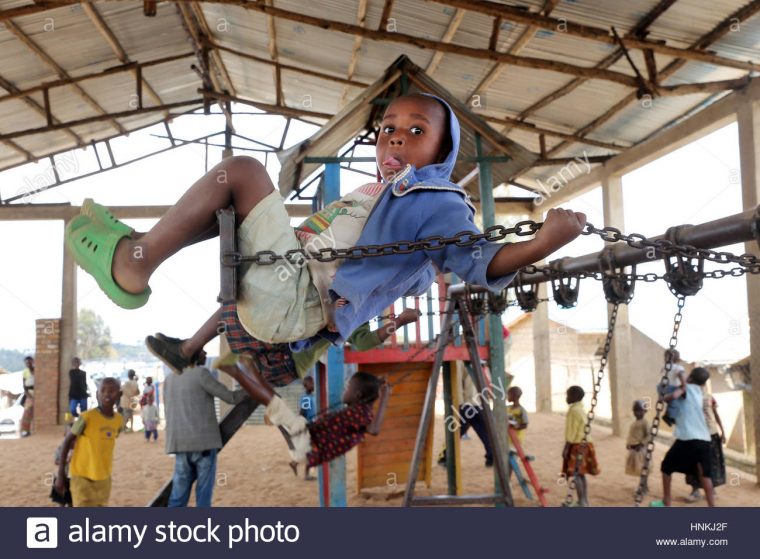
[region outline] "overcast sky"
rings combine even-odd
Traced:
[[[741,212],[741,202],[737,129],[735,123],[624,177],[626,231],[655,236],[674,224],[700,223]],[[163,264],[151,281],[153,296],[144,308],[128,312],[115,306],[102,294],[88,274],[78,271],[78,307],[92,308],[110,325],[113,341],[140,344],[146,335],[159,331],[175,336],[189,336],[217,307],[216,298],[219,287],[218,241],[211,240],[182,251]],[[34,349],[34,319],[60,317],[63,222],[0,222],[0,258],[3,264],[0,276],[0,348]],[[106,205],[171,204],[204,172],[204,147],[192,145],[30,197],[31,203],[70,203],[78,206],[86,196]],[[683,357],[690,361],[731,361],[749,354],[745,279],[728,278],[707,281],[699,296],[688,298],[680,339]],[[665,284],[638,284],[630,312],[633,325],[663,345],[669,340],[675,303]],[[574,328],[589,330],[605,329],[606,311],[600,284],[590,279],[582,283],[578,308],[564,311],[551,306],[551,318]],[[48,164],[27,165],[0,174],[0,186],[4,199],[49,179]],[[257,117],[236,117],[236,129],[242,135],[271,144],[277,144],[285,120],[277,116]],[[149,133],[164,134],[163,126],[113,141],[117,161],[145,153],[160,142]],[[186,116],[172,124],[175,136],[188,139],[224,129],[221,117]],[[596,189],[564,206],[586,212],[594,225],[603,226],[601,189]],[[95,160],[90,150],[69,153],[63,175],[95,169]],[[581,237],[550,258],[580,255],[599,250],[603,243],[597,238]],[[315,128],[293,121],[288,140],[288,146],[312,134]],[[370,179],[345,171],[342,176],[344,193]],[[639,272],[664,272],[661,262],[641,267]],[[139,231],[151,227],[151,220],[127,221]],[[280,164],[271,156],[268,166],[271,176],[276,178]],[[221,160],[221,150],[211,148],[209,166]],[[216,344],[209,344],[209,353],[216,353]],[[741,245],[727,249],[743,253]]]

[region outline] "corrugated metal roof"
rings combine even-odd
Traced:
[[[13,18],[13,23],[72,77],[89,74],[122,64],[80,4],[71,4]],[[132,61],[142,62],[192,51],[193,44],[175,2],[159,2],[156,18],[144,17],[141,2],[97,2],[93,4]],[[346,79],[356,40],[351,34],[327,30],[302,22],[275,16],[277,62]],[[604,80],[592,79],[526,117],[526,121],[547,129],[571,134],[593,123],[633,92],[633,88]],[[515,117],[575,78],[571,75],[539,69],[501,65],[498,75],[480,95],[476,114]],[[649,107],[634,101],[587,133],[590,139],[623,145],[634,144],[706,100],[713,101],[720,95],[706,93],[656,98]],[[749,0],[677,0],[649,26],[648,39],[687,49]],[[198,2],[214,43],[270,61],[268,16],[254,9],[215,2]],[[562,0],[549,16],[605,30],[614,25],[623,36],[656,6],[659,0]],[[616,46],[567,34],[560,29],[533,29],[533,35],[518,55],[592,68],[617,50]],[[397,0],[393,5],[386,31],[437,41],[447,33],[459,9],[443,1]],[[0,23],[0,81],[22,90],[59,77],[58,73]],[[329,114],[338,114],[347,85],[285,69],[280,71],[284,105]],[[375,82],[399,56],[406,55],[423,70],[432,62],[435,52],[402,43],[363,38],[352,78],[367,84]],[[277,102],[275,74],[271,63],[254,61],[229,52],[219,54],[239,98],[273,105]],[[165,104],[200,99],[201,78],[189,67],[199,61],[192,57],[144,69],[143,76]],[[456,99],[466,102],[494,66],[494,61],[445,52],[432,77]],[[112,121],[103,120],[74,126],[71,131],[54,131],[18,137],[12,143],[40,158],[76,146],[76,133],[84,143],[118,134]],[[81,87],[105,112],[122,112],[134,105],[134,76],[127,72],[82,82]],[[756,60],[760,41],[760,17],[756,15],[737,23],[708,49],[721,56],[738,60]],[[275,9],[355,25],[360,0],[273,0]],[[27,101],[17,99],[0,101],[0,135],[45,126],[42,93],[34,92]],[[451,43],[474,49],[488,49],[494,17],[468,9],[452,36]],[[71,85],[50,90],[52,113],[60,121],[69,122],[98,115],[98,111]],[[744,75],[746,71],[690,60],[664,81],[667,85],[728,79]],[[365,125],[360,115],[330,129],[339,136],[322,144],[335,152]],[[505,53],[529,26],[506,17],[501,23],[497,49]],[[117,118],[120,126],[129,131],[165,118],[163,111]],[[557,157],[613,153],[605,148],[576,142],[553,154]],[[24,155],[9,142],[0,142],[0,170],[23,163]],[[538,151],[538,134],[513,127],[507,136],[534,153]],[[378,30],[385,0],[367,0],[366,28]],[[545,0],[497,1],[538,13]],[[31,0],[2,0],[0,11],[35,6]],[[608,69],[629,76],[635,75],[628,61],[622,56]],[[536,167],[525,174],[526,179],[540,179],[557,170],[552,167]],[[646,76],[643,53],[635,48],[629,53],[638,69]],[[675,57],[656,53],[657,70],[666,68]],[[365,93],[364,88],[349,85],[347,102]],[[545,144],[550,151],[564,141],[548,134]],[[282,173],[295,177],[295,166],[284,163]],[[472,138],[465,133],[463,151],[472,151]],[[144,91],[144,106],[154,106],[156,101]],[[462,175],[472,163],[458,165],[456,173]]]

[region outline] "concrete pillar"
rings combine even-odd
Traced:
[[[70,252],[66,248],[64,242],[63,253],[62,292],[61,305],[60,342],[60,358],[59,371],[60,377],[58,395],[58,415],[57,420],[59,424],[63,422],[63,416],[68,409],[68,399],[69,383],[68,372],[71,367],[71,359],[77,355],[78,326],[77,321],[78,316],[77,299],[77,271],[76,264]]]
[[[547,413],[552,412],[552,386],[551,353],[549,311],[549,303],[540,303],[537,308],[532,314],[533,340],[534,372],[536,391],[536,411]],[[548,284],[544,282],[538,285],[538,299],[547,299]],[[531,215],[532,220],[538,222],[543,220],[542,212],[538,211]],[[544,265],[546,261],[536,262],[537,266]]]
[[[760,150],[760,102],[745,99],[739,103],[738,122],[741,175],[742,179],[742,201],[744,210],[760,205],[760,162],[757,155]],[[754,444],[749,444],[755,448],[756,474],[760,483],[760,448],[760,276],[753,274],[746,274],[750,336],[750,369],[752,392],[752,425],[754,433]],[[757,242],[745,243],[745,252],[760,255]]]
[[[633,393],[631,379],[633,372],[633,367],[631,351],[631,328],[627,305],[619,305],[618,313],[608,367],[608,373],[611,396],[612,424],[613,434],[617,436],[624,436],[627,426],[632,419],[632,403],[637,398]],[[624,229],[624,206],[623,201],[622,178],[619,174],[605,177],[602,184],[604,221],[605,225]],[[608,320],[614,307],[608,304]]]
[[[60,324],[60,319],[37,319],[36,324],[35,371],[34,410],[33,424],[35,428],[54,426],[58,424],[59,412],[58,404],[59,400],[60,337],[61,333]]]

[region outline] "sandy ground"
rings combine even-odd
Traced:
[[[282,438],[275,428],[264,426],[245,426],[219,456],[214,503],[218,506],[317,506],[318,502],[316,482],[296,479],[287,465],[287,455]],[[0,506],[48,506],[54,451],[61,440],[62,429],[48,429],[25,439],[0,440],[0,483],[6,488],[0,500]],[[174,459],[164,453],[163,441],[146,443],[141,432],[121,435],[116,445],[111,506],[145,506],[171,474]],[[636,479],[624,475],[625,450],[623,441],[602,427],[595,427],[593,432],[602,474],[589,478],[591,504],[595,506],[631,506]],[[532,414],[526,447],[528,452],[536,456],[534,467],[541,482],[549,491],[547,498],[550,506],[558,506],[566,495],[564,481],[558,480],[564,421],[563,416],[547,414]],[[465,493],[487,493],[493,490],[493,472],[483,466],[483,446],[472,433],[473,439],[462,441],[462,478]],[[727,485],[719,487],[717,505],[722,506],[759,506],[760,489],[754,476],[729,468]],[[349,506],[400,506],[400,497],[384,492],[362,495],[356,493],[356,452],[350,452],[347,462]],[[661,497],[660,461],[666,449],[659,445],[655,455],[656,471],[650,480],[651,494],[645,501]],[[674,504],[678,506],[704,506],[704,501],[689,505],[683,500],[689,491],[680,474],[674,480]],[[446,493],[446,477],[444,468],[434,466],[432,493]],[[525,498],[513,481],[513,492],[517,506],[537,506]],[[442,417],[436,420],[435,451],[441,449],[443,438]],[[423,485],[418,484],[419,494],[430,493]]]

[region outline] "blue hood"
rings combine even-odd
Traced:
[[[430,97],[436,100],[444,106],[448,117],[452,148],[443,162],[426,165],[420,169],[417,169],[412,166],[414,179],[412,183],[434,179],[441,179],[448,180],[452,173],[456,162],[460,141],[460,127],[459,122],[449,104],[441,98],[431,94],[423,93],[423,95]]]

